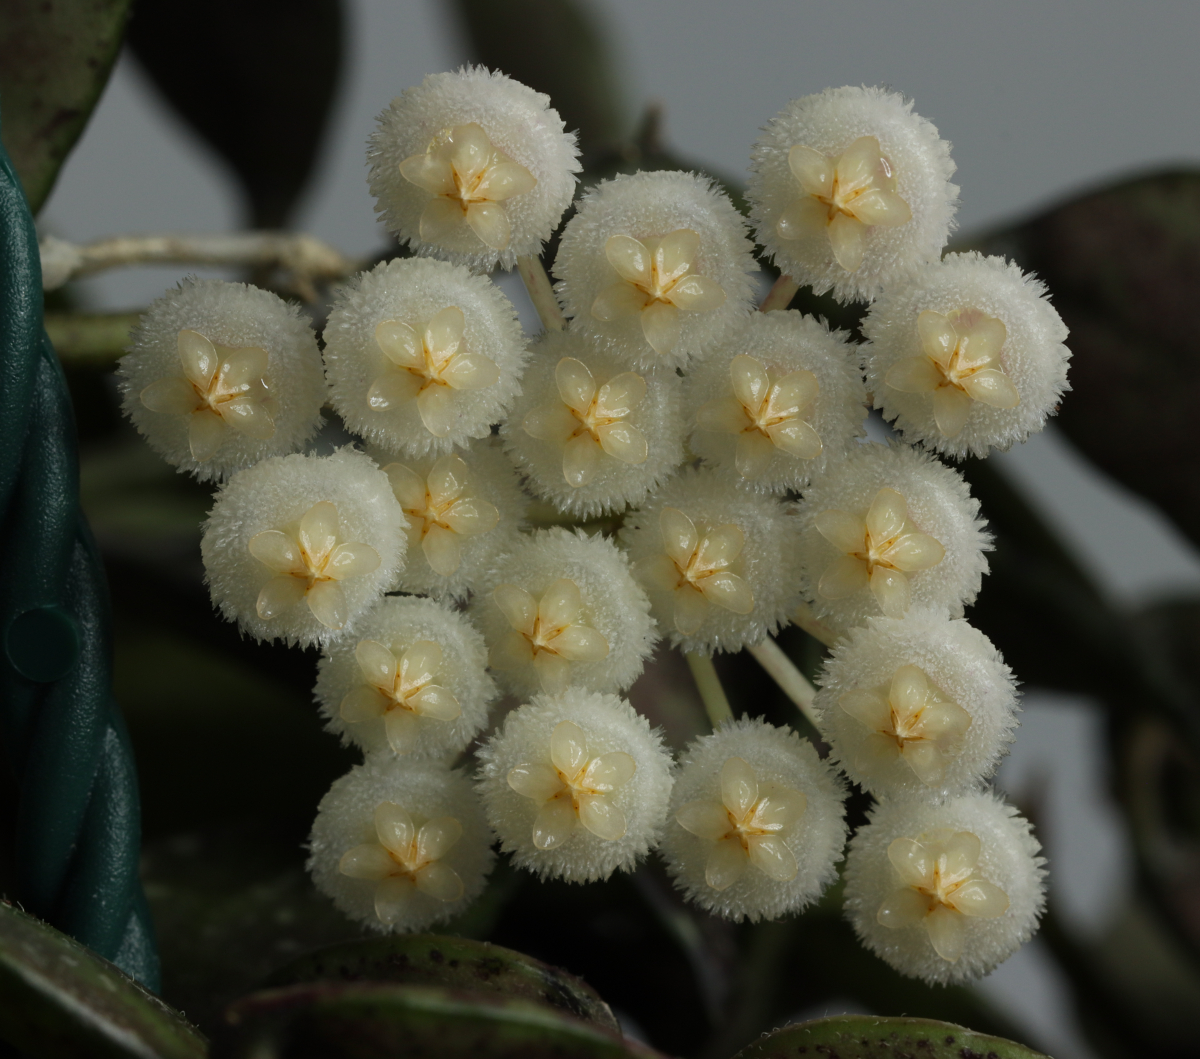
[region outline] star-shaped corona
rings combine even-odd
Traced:
[[[815,525],[820,535],[843,554],[827,566],[820,579],[817,591],[823,598],[833,600],[844,598],[869,587],[885,616],[901,618],[910,606],[911,591],[907,575],[931,568],[941,561],[945,553],[942,544],[933,537],[920,531],[908,517],[907,501],[898,491],[886,487],[879,490],[864,518],[842,510],[826,510],[816,516]]]
[[[496,251],[503,251],[509,244],[512,228],[503,202],[533,189],[538,182],[532,173],[496,148],[478,123],[472,122],[446,129],[434,139],[424,153],[408,157],[399,164],[400,173],[409,182],[431,193],[432,197],[425,206],[418,221],[421,240],[438,245],[458,246],[467,228],[486,246]]]
[[[303,600],[321,624],[335,630],[343,627],[347,619],[347,605],[340,581],[374,572],[380,566],[380,555],[364,542],[340,542],[340,518],[336,506],[327,500],[311,506],[295,528],[265,530],[253,536],[247,545],[251,554],[276,574],[262,589],[257,597],[256,610],[261,619],[270,620]]]
[[[590,311],[596,319],[606,322],[638,314],[646,342],[660,355],[670,354],[680,339],[679,312],[706,312],[720,307],[726,300],[726,293],[716,281],[693,272],[694,262],[700,247],[700,235],[684,227],[657,238],[639,240],[627,235],[613,235],[605,244],[605,256],[622,279],[597,294]]]
[[[563,446],[563,477],[573,488],[583,487],[593,479],[604,455],[634,465],[646,462],[649,446],[643,432],[626,420],[646,396],[646,383],[642,376],[632,372],[621,373],[597,388],[593,374],[583,362],[571,357],[563,357],[558,364],[554,376],[561,401],[536,408],[523,419],[522,429],[532,437]]]
[[[945,773],[947,755],[958,746],[971,723],[971,717],[962,707],[947,699],[918,665],[905,665],[897,669],[889,685],[846,692],[838,700],[839,708],[857,720],[871,733],[855,755],[855,768],[862,773],[870,776],[897,756],[903,759],[922,783],[932,787],[940,783]]]
[[[735,467],[742,478],[755,479],[765,472],[776,451],[804,460],[814,459],[822,453],[821,438],[804,417],[811,413],[820,391],[815,374],[801,369],[775,378],[760,359],[741,353],[731,360],[729,373],[732,396],[718,398],[701,406],[696,414],[699,428],[736,435]]]
[[[1009,897],[1004,891],[983,877],[978,870],[981,848],[980,838],[971,832],[936,829],[913,838],[901,837],[892,842],[886,852],[901,885],[879,907],[876,918],[881,925],[894,929],[916,926],[924,928],[937,954],[952,964],[962,956],[965,937],[964,917],[997,918],[1009,909]]]
[[[573,580],[565,578],[554,581],[538,601],[528,592],[513,584],[500,584],[493,592],[493,599],[511,626],[511,631],[492,648],[490,663],[498,669],[510,669],[532,663],[544,692],[553,693],[562,692],[569,685],[570,663],[600,661],[609,655],[609,643],[602,634],[585,623],[584,605],[579,588]]]
[[[972,307],[943,314],[926,309],[918,315],[917,327],[924,355],[902,359],[888,371],[885,380],[887,385],[902,392],[932,394],[934,416],[939,431],[948,439],[960,434],[975,401],[995,408],[1010,409],[1020,404],[1020,394],[1000,364],[1000,354],[1007,337],[1005,323]]]
[[[701,800],[687,803],[676,812],[676,821],[689,832],[714,843],[706,861],[705,876],[708,886],[720,892],[733,885],[752,866],[773,879],[785,882],[794,878],[798,870],[796,857],[783,839],[805,812],[807,800],[803,792],[770,783],[761,787],[754,769],[741,757],[730,757],[724,762],[719,775],[721,801]]]
[[[149,411],[188,417],[188,443],[193,459],[202,463],[212,458],[232,430],[260,440],[269,440],[275,434],[274,401],[267,379],[268,353],[258,347],[232,348],[217,345],[196,330],[184,329],[178,333],[177,348],[183,375],[159,379],[140,391],[140,401]]]
[[[415,746],[422,719],[438,722],[452,722],[462,714],[458,700],[449,690],[435,683],[443,666],[443,652],[440,644],[427,640],[417,641],[397,659],[392,650],[377,641],[368,639],[357,644],[355,655],[364,682],[345,696],[340,705],[339,716],[350,725],[379,718],[383,719],[389,745],[398,754],[410,753]]]
[[[742,529],[732,523],[701,529],[680,508],[664,507],[659,522],[664,551],[651,559],[646,572],[649,578],[660,587],[672,593],[674,625],[681,634],[690,635],[700,628],[711,606],[718,606],[737,614],[749,614],[754,608],[754,594],[744,579],[732,570],[746,545]]]
[[[494,505],[480,498],[467,495],[469,473],[465,461],[457,455],[449,454],[437,460],[424,479],[404,464],[393,463],[384,467],[410,526],[410,535],[418,541],[431,568],[440,575],[450,577],[457,572],[462,560],[462,539],[490,532],[498,524],[499,512]]]
[[[481,390],[495,384],[501,376],[497,364],[485,355],[466,349],[464,342],[465,319],[462,310],[455,306],[448,306],[437,313],[424,325],[412,326],[400,320],[384,320],[375,328],[375,339],[380,349],[396,369],[378,377],[371,384],[367,399],[369,407],[376,411],[386,411],[414,399],[424,427],[435,437],[446,437],[455,425],[455,391]]]
[[[401,917],[417,891],[442,902],[454,902],[463,896],[464,887],[460,875],[441,860],[462,836],[462,826],[456,817],[447,815],[430,820],[419,827],[405,808],[393,802],[384,802],[375,807],[374,820],[377,841],[354,846],[341,857],[338,867],[342,875],[375,882],[374,905],[379,921],[388,926]]]
[[[912,215],[908,204],[896,193],[897,181],[890,161],[882,153],[878,139],[872,135],[857,138],[840,156],[829,156],[804,145],[793,145],[788,155],[788,165],[798,184],[801,194],[780,215],[776,226],[779,237],[786,240],[827,238],[839,265],[848,272],[856,272],[862,263],[867,229],[872,226],[897,227],[908,222]]]
[[[550,743],[551,766],[541,762],[521,763],[507,774],[507,783],[514,791],[540,804],[533,826],[533,843],[540,850],[554,849],[568,840],[579,825],[605,841],[617,841],[626,835],[627,825],[624,813],[612,801],[612,794],[634,776],[637,766],[632,755],[618,751],[589,757],[585,732],[573,721],[563,720],[553,728]]]

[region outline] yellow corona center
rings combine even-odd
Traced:
[[[197,462],[209,461],[233,430],[258,440],[269,440],[275,433],[275,403],[267,380],[268,353],[259,347],[233,348],[217,345],[197,331],[185,329],[178,333],[177,350],[183,374],[160,379],[143,389],[139,396],[142,403],[150,411],[187,417],[190,453]]]
[[[731,757],[724,762],[719,775],[720,800],[700,800],[687,803],[676,814],[676,821],[689,832],[714,843],[707,857],[705,874],[708,885],[719,892],[735,884],[751,865],[777,881],[785,882],[794,878],[799,870],[796,858],[786,840],[806,809],[807,798],[802,792],[776,784],[761,784],[753,768],[743,758]]]
[[[778,235],[785,240],[827,239],[837,262],[845,271],[853,273],[861,266],[865,250],[867,229],[874,226],[895,228],[911,220],[910,206],[896,193],[897,180],[890,161],[882,152],[878,139],[872,135],[857,138],[840,156],[827,155],[804,145],[793,146],[789,153],[789,166],[799,186],[800,196],[791,202],[780,216],[776,228]]]
[[[819,385],[813,372],[798,370],[777,377],[757,358],[743,354],[734,357],[730,365],[730,395],[704,404],[698,411],[698,425],[703,429],[736,435],[735,465],[739,474],[746,479],[758,478],[767,470],[776,452],[808,461],[820,455],[823,445],[818,434],[804,418],[812,412],[819,393]]]
[[[493,646],[490,655],[491,664],[499,669],[514,669],[532,663],[544,691],[554,694],[565,690],[568,684],[571,662],[583,663],[603,660],[609,654],[609,644],[602,634],[584,622],[585,610],[580,590],[572,579],[560,579],[549,586],[539,600],[517,585],[501,584],[493,592],[493,599],[512,628]]]
[[[377,841],[354,846],[341,857],[338,868],[344,876],[375,882],[374,900],[376,913],[382,923],[393,924],[420,894],[442,902],[456,901],[462,897],[464,888],[460,876],[442,860],[462,836],[462,826],[456,818],[448,815],[432,819],[418,827],[412,816],[404,807],[392,802],[382,802],[375,808],[374,823]]]
[[[601,839],[615,841],[625,836],[627,824],[624,812],[613,802],[616,792],[634,776],[637,765],[629,754],[617,751],[595,756],[589,755],[586,734],[575,722],[561,721],[552,731],[549,749],[550,762],[524,762],[509,772],[507,782],[514,791],[540,804],[532,829],[533,843],[541,850],[553,849],[569,839],[579,825]]]
[[[975,402],[999,409],[1015,408],[1021,400],[1018,391],[1002,367],[1000,356],[1008,335],[1004,323],[971,307],[942,314],[929,310],[919,313],[917,327],[923,355],[899,360],[885,376],[885,384],[904,393],[931,393],[935,421],[940,432],[948,438],[956,436],[963,428]]]
[[[453,250],[474,249],[480,243],[496,251],[505,250],[511,238],[511,222],[503,202],[534,189],[537,181],[532,173],[494,146],[483,128],[474,122],[449,128],[432,141],[424,153],[406,158],[399,165],[401,176],[431,194],[419,220],[419,235],[422,240]]]
[[[886,487],[880,489],[865,517],[838,510],[827,510],[817,515],[814,521],[817,531],[842,554],[827,567],[818,584],[818,595],[830,600],[845,598],[869,587],[885,616],[902,617],[910,605],[911,591],[908,575],[930,568],[940,562],[945,554],[943,546],[933,537],[920,531],[908,516],[907,502],[901,493]]]
[[[1008,911],[1009,899],[1005,892],[982,876],[978,869],[982,846],[979,837],[968,831],[939,829],[911,838],[898,838],[888,847],[888,857],[901,886],[882,903],[877,913],[878,922],[889,929],[923,926],[938,956],[949,962],[956,962],[962,954],[967,930],[965,918],[996,918]]]
[[[725,302],[725,292],[717,282],[695,272],[695,262],[700,250],[700,235],[687,228],[668,233],[660,238],[637,239],[627,235],[614,235],[605,244],[605,256],[621,279],[601,291],[592,304],[591,313],[596,319],[608,322],[638,314],[644,338],[656,353],[666,355],[674,349],[680,338],[680,312],[701,312],[716,309]]]
[[[347,619],[347,603],[340,582],[373,572],[380,564],[379,554],[369,545],[359,542],[341,542],[340,517],[334,503],[323,501],[312,506],[294,527],[263,531],[252,537],[248,545],[250,553],[276,575],[260,590],[255,607],[260,618],[270,621],[303,600],[320,623],[331,629],[342,629]]]

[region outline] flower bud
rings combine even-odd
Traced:
[[[586,190],[574,217],[566,224],[554,265],[559,291],[574,327],[592,337],[629,368],[640,372],[654,367],[677,368],[713,348],[754,305],[749,275],[755,268],[744,221],[727,196],[708,179],[693,173],[657,171],[618,176]]]
[[[477,751],[481,765],[479,783],[488,818],[517,867],[571,882],[589,882],[608,878],[616,870],[631,871],[657,842],[663,826],[672,784],[672,761],[659,733],[623,699],[574,687],[555,695],[540,695],[508,715],[502,727]]]
[[[752,150],[751,176],[746,193],[757,238],[785,274],[820,293],[831,290],[840,301],[874,298],[885,288],[908,278],[926,263],[938,259],[950,232],[960,189],[949,181],[955,170],[948,145],[930,122],[914,113],[902,96],[877,87],[845,86],[792,101],[771,120]]]
[[[351,919],[379,933],[418,931],[458,915],[481,894],[493,863],[492,838],[477,794],[462,772],[437,763],[401,761],[389,754],[378,754],[336,781],[319,804],[311,835],[308,867],[318,890],[333,900],[336,907]]]
[[[299,450],[319,429],[326,390],[319,352],[310,323],[300,310],[272,293],[246,284],[188,278],[156,300],[140,318],[129,351],[118,364],[124,411],[150,445],[165,461],[206,481],[222,479],[265,458]]]
[[[429,599],[389,596],[379,601],[357,624],[354,634],[324,649],[314,693],[330,730],[368,753],[389,751],[410,759],[445,757],[464,749],[487,724],[489,707],[497,692],[486,672],[487,654],[482,637],[462,614]]]
[[[233,476],[220,491],[203,527],[201,553],[212,600],[226,618],[257,640],[280,640],[297,646],[323,645],[349,632],[352,625],[392,586],[404,564],[406,540],[401,528],[403,516],[385,474],[365,455],[348,446],[327,457],[293,455],[265,460]]]
[[[844,819],[844,785],[834,771],[821,761],[812,745],[788,729],[775,727],[756,717],[729,723],[692,743],[683,757],[674,787],[662,849],[670,873],[687,898],[709,912],[736,921],[770,919],[797,912],[814,901],[835,877],[846,834]]]
[[[506,447],[535,490],[565,512],[586,519],[638,502],[664,482],[682,461],[684,425],[680,407],[681,379],[670,369],[629,372],[623,362],[575,330],[547,332],[533,349],[533,359],[523,381],[524,391],[502,431]]]
[[[1031,938],[1045,904],[1043,859],[1028,822],[992,792],[972,792],[935,804],[917,798],[886,802],[875,808],[851,841],[846,864],[846,913],[863,944],[899,972],[935,984],[957,984],[983,977]]]
[[[548,97],[499,72],[468,66],[457,71],[428,75],[420,85],[407,90],[380,115],[368,149],[370,189],[387,228],[419,254],[437,256],[485,274],[497,266],[510,270],[519,256],[538,255],[573,199],[579,165],[575,133],[568,133]]]
[[[869,342],[862,348],[869,385],[875,396],[875,404],[911,444],[916,442],[954,458],[986,456],[991,448],[1005,450],[1043,428],[1046,418],[1054,412],[1066,389],[1070,352],[1063,343],[1068,331],[1049,301],[1044,284],[1005,259],[972,253],[948,255],[904,284],[890,289],[872,306],[862,325]]]

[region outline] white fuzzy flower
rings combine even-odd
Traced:
[[[386,475],[365,455],[348,446],[327,457],[293,455],[265,460],[234,475],[219,493],[202,530],[201,553],[212,599],[225,617],[258,640],[276,639],[303,646],[328,643],[350,626],[393,585],[405,562],[406,538],[401,528],[403,516]]]
[[[903,445],[865,444],[811,483],[799,508],[803,527],[798,554],[804,591],[819,615],[849,628],[881,613],[900,618],[914,604],[937,608],[957,618],[975,598],[988,565],[983,553],[992,543],[962,476],[930,455]]]
[[[752,150],[752,174],[746,190],[758,239],[784,273],[820,294],[831,289],[839,300],[871,299],[887,286],[906,279],[925,264],[938,258],[950,232],[960,190],[949,181],[955,170],[948,145],[930,122],[914,113],[902,96],[877,87],[845,86],[792,101],[771,120]]]
[[[575,133],[567,133],[549,98],[504,75],[481,67],[466,67],[458,71],[428,75],[420,85],[404,91],[380,116],[368,150],[370,188],[386,226],[419,254],[431,254],[486,273],[498,265],[511,269],[519,256],[538,255],[573,199],[579,165]]]
[[[847,914],[864,945],[900,972],[936,984],[962,983],[985,975],[1030,939],[1044,906],[1043,859],[1028,822],[993,793],[974,791],[935,805],[916,798],[881,804],[851,840],[845,873]]]
[[[770,919],[798,911],[816,899],[835,876],[846,835],[843,782],[794,731],[773,726],[758,718],[743,718],[695,741],[684,755],[677,776],[661,850],[677,886],[701,908],[734,921]]]
[[[129,352],[119,361],[118,372],[124,410],[154,450],[168,462],[203,481],[218,480],[263,459],[299,450],[319,429],[326,390],[317,343],[310,323],[300,310],[267,291],[246,284],[188,278],[154,302],[140,318]]]
[[[962,791],[991,775],[1012,739],[1016,725],[1017,693],[1012,673],[988,638],[962,619],[948,619],[939,611],[914,608],[901,619],[878,617],[855,629],[833,649],[817,682],[821,687],[814,703],[822,732],[851,778],[879,797]]]
[[[324,332],[324,357],[331,388],[331,402],[350,430],[386,449],[416,456],[443,454],[489,433],[491,425],[501,420],[520,391],[520,378],[529,354],[512,304],[487,277],[473,275],[464,267],[418,258],[392,260],[358,276],[339,291]]]
[[[479,784],[489,821],[518,867],[576,883],[606,879],[615,870],[629,870],[656,845],[664,824],[672,782],[672,760],[659,735],[627,702],[615,696],[571,688],[556,695],[541,695],[509,714],[503,725],[477,753],[481,764]]]
[[[396,587],[403,591],[464,600],[498,554],[512,547],[523,523],[527,502],[513,467],[495,439],[487,438],[471,442],[467,448],[438,457],[389,456],[386,451],[370,445],[367,450],[388,476],[405,516],[408,542],[408,561]]]
[[[1004,450],[1039,430],[1055,410],[1067,387],[1067,329],[1047,298],[1045,285],[1005,259],[972,253],[948,255],[904,285],[889,289],[872,307],[862,324],[869,341],[863,348],[868,384],[875,396],[875,403],[910,443],[918,441],[951,457],[986,456],[991,447]]]
[[[414,758],[443,757],[465,748],[487,723],[489,707],[497,692],[486,671],[487,653],[482,637],[462,614],[429,599],[389,596],[381,600],[356,624],[355,635],[324,649],[314,693],[331,730],[369,753],[388,749]]]
[[[669,368],[631,373],[620,359],[597,348],[594,341],[573,330],[547,332],[533,350],[533,359],[523,381],[524,391],[502,431],[507,449],[528,477],[534,490],[573,516],[587,518],[638,502],[664,481],[683,460],[684,424],[681,411],[681,379]]]
[[[461,913],[482,891],[495,858],[491,837],[478,796],[464,774],[437,763],[400,760],[389,754],[377,754],[335,782],[320,803],[311,834],[308,867],[315,884],[346,916],[379,932],[419,931]]]
[[[674,644],[689,652],[735,651],[760,642],[787,620],[788,611],[798,603],[798,573],[795,563],[799,524],[789,510],[773,497],[763,496],[707,470],[692,470],[672,479],[646,504],[629,515],[620,535],[634,564],[635,575],[648,591],[654,616]]]
[[[825,324],[793,310],[753,314],[688,376],[685,394],[687,419],[692,430],[691,448],[697,455],[765,491],[802,490],[812,475],[822,473],[830,464],[844,457],[862,432],[866,400],[855,348],[842,333],[831,332]]]
[[[748,277],[755,268],[744,221],[727,196],[708,179],[691,173],[661,171],[622,175],[586,191],[575,215],[565,226],[554,267],[568,315],[574,317],[573,326],[594,337],[624,363],[635,370],[681,367],[719,342],[752,307],[753,290]]]
[[[624,554],[605,538],[554,528],[529,535],[495,563],[472,601],[470,612],[489,645],[491,666],[499,671],[500,683],[517,696],[527,696],[540,690],[558,694],[570,684],[594,691],[622,691],[639,676],[656,639],[648,600],[633,577]]]

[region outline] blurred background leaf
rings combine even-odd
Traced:
[[[244,194],[247,226],[257,228],[286,227],[312,175],[337,89],[343,56],[344,18],[340,0],[139,0],[127,34],[134,55],[158,88],[183,119],[232,169]]]
[[[0,11],[0,132],[35,215],[49,196],[61,166],[81,134],[107,82],[121,43],[132,0],[5,0]]]

